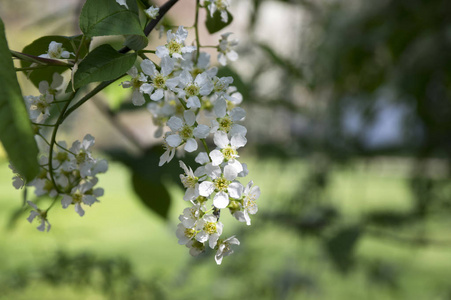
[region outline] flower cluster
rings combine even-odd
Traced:
[[[220,211],[227,208],[238,221],[251,225],[250,215],[257,212],[256,200],[260,194],[260,189],[250,181],[245,187],[239,180],[248,175],[247,165],[239,161],[239,149],[247,145],[246,128],[239,123],[245,119],[246,113],[239,105],[242,101],[242,96],[233,85],[233,77],[218,77],[218,68],[210,66],[210,55],[204,52],[197,53],[199,48],[185,44],[189,32],[181,26],[174,33],[171,29],[167,33],[167,43],[156,48],[156,54],[160,59],[159,65],[146,58],[140,64],[140,70],[134,67],[129,72],[131,79],[122,83],[123,88],[133,88],[132,101],[135,105],[143,105],[149,99],[148,108],[158,129],[155,136],[163,135],[165,151],[160,160],[160,167],[174,158],[176,152],[194,152],[202,148],[206,150],[198,153],[195,160],[198,165],[194,170],[182,161],[179,162],[184,173],[179,176],[186,190],[183,199],[191,204],[179,218],[176,234],[180,244],[188,246],[191,255],[195,256],[204,251],[207,246],[217,251],[215,258],[218,264],[222,263],[222,258],[232,253],[231,245],[239,245],[238,239],[234,236],[226,238],[222,237],[224,225],[219,221]],[[237,60],[237,54],[233,49],[237,42],[228,40],[230,33],[221,35],[218,47],[218,61],[225,66],[228,60]],[[216,1],[211,3],[210,11],[221,10],[226,2]],[[207,138],[212,138],[216,148],[210,151],[207,144]],[[165,124],[170,130],[162,134]]]
[[[57,99],[62,92],[63,78],[59,73],[53,73],[53,80],[51,84],[45,81],[39,83],[40,96],[25,96],[24,100],[27,106],[30,120],[35,124],[35,136],[37,140],[41,140],[41,151],[40,162],[41,170],[37,177],[26,184],[12,165],[10,167],[16,175],[13,179],[13,185],[18,189],[25,186],[34,187],[34,192],[37,197],[47,196],[54,199],[52,205],[46,210],[41,210],[34,202],[26,201],[32,209],[28,222],[37,219],[42,223],[37,229],[41,231],[50,230],[50,224],[47,218],[48,211],[59,198],[64,209],[74,204],[75,211],[81,216],[85,214],[83,206],[90,206],[99,200],[96,199],[103,195],[103,189],[94,187],[98,184],[97,174],[107,172],[108,164],[106,160],[94,158],[91,152],[95,139],[88,133],[82,141],[75,141],[69,149],[65,141],[55,142],[50,152],[50,144],[45,137],[45,128],[50,128],[55,125],[44,124],[50,115],[51,105],[57,105],[65,101]],[[48,48],[52,48],[52,42]]]

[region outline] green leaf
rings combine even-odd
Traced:
[[[148,42],[148,38],[146,36],[142,35],[129,35],[128,37],[127,35],[124,44],[124,45],[133,50],[137,51],[143,49],[147,46]]]
[[[326,241],[325,246],[326,251],[328,255],[337,269],[342,272],[346,272],[353,266],[354,260],[354,250],[356,247],[358,240],[361,238],[362,232],[359,226],[350,226],[348,227],[342,228],[333,236]]]
[[[62,36],[44,36],[34,41],[30,44],[24,47],[22,55],[27,55],[38,56],[47,53],[49,45],[53,40],[58,43],[62,43],[62,48],[70,52],[76,53],[82,40],[82,34],[77,36],[70,37]],[[48,66],[48,67],[31,71],[25,71],[29,78],[36,87],[39,87],[39,82],[44,81],[51,83],[53,76],[55,72],[60,74],[69,69],[69,66]],[[81,58],[85,56],[88,52],[90,40],[86,38],[84,43],[80,49],[79,57]],[[21,60],[21,67],[31,67],[32,62],[25,60]],[[38,60],[44,62],[47,60],[42,58]]]
[[[31,181],[39,172],[39,165],[37,157],[38,151],[33,132],[20,88],[17,79],[10,51],[6,39],[4,25],[0,18],[0,116],[0,139],[6,151],[11,162],[18,171],[27,181]]]
[[[130,70],[136,61],[137,55],[136,53],[121,54],[109,45],[105,44],[98,47],[88,54],[84,60],[79,65],[74,77],[74,86],[76,89],[89,83],[104,81],[115,79]]]
[[[80,17],[80,30],[86,35],[90,37],[96,36],[117,35],[139,35],[144,36],[141,24],[140,24],[137,4],[135,0],[127,0],[128,9],[124,6],[119,5],[115,0],[87,0],[83,7]]]
[[[220,13],[217,9],[211,18],[211,16],[209,12],[207,14],[206,27],[209,33],[212,34],[217,32],[221,30],[231,24],[233,20],[233,16],[227,11],[228,16],[228,20],[225,24],[221,19],[221,15]]]
[[[170,206],[171,202],[171,198],[164,184],[159,181],[155,181],[139,174],[136,172],[132,174],[132,181],[133,187],[136,193],[139,197],[142,203],[148,208],[156,213],[163,218],[167,219]]]

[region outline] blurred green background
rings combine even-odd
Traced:
[[[175,234],[178,216],[185,206],[178,180],[179,168],[176,160],[158,169],[159,141],[153,138],[154,127],[148,111],[130,109],[129,93],[114,85],[68,120],[60,138],[72,141],[90,133],[96,136],[98,155],[110,159],[110,170],[99,179],[106,192],[100,203],[88,208],[83,219],[70,210],[55,207],[49,215],[53,228],[43,235],[25,220],[28,213],[22,209],[22,192],[12,188],[6,157],[1,158],[0,177],[0,299],[451,299],[451,180],[451,2],[418,0],[348,1],[280,1],[244,0],[232,2],[231,11],[236,19],[229,29],[240,39],[240,60],[219,72],[235,76],[235,83],[244,96],[244,106],[247,111],[248,143],[242,157],[249,166],[249,176],[262,190],[258,214],[252,217],[252,227],[237,222],[225,213],[221,215],[226,235],[236,234],[241,243],[232,256],[225,258],[221,266],[215,265],[212,250],[194,259],[184,246],[178,246]],[[10,47],[18,51],[42,35],[77,35],[77,18],[82,1],[0,1],[0,15],[5,23]],[[194,19],[194,0],[177,3],[166,22],[190,26]],[[201,38],[207,45],[216,43],[220,35],[208,36],[203,28]],[[157,34],[152,32],[150,50],[162,43]],[[20,77],[25,95],[37,92]],[[114,127],[105,115],[113,111]]]

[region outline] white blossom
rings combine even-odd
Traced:
[[[149,19],[156,19],[159,14],[159,9],[158,7],[150,6],[148,9],[144,10],[144,11],[146,15]]]
[[[31,224],[36,217],[37,217],[40,222],[40,224],[37,228],[39,231],[44,232],[47,226],[47,232],[50,230],[51,226],[47,219],[47,212],[45,211],[40,210],[33,202],[29,201],[27,201],[28,205],[32,207],[33,209],[30,213],[29,217],[27,219]]]
[[[220,13],[222,22],[227,23],[228,21],[228,17],[227,8],[230,6],[229,1],[230,0],[213,0],[208,6],[208,8],[210,12],[210,16],[213,17],[213,15],[217,9]]]
[[[231,248],[230,246],[233,245],[240,245],[240,244],[239,240],[234,236],[232,236],[223,241],[218,242],[218,249],[215,255],[215,260],[218,265],[220,265],[224,256],[228,256],[234,252]]]
[[[149,89],[144,85],[147,81],[147,77],[142,73],[139,73],[136,67],[133,66],[133,67],[126,73],[132,77],[129,81],[122,82],[121,85],[125,88],[132,88],[132,103],[136,106],[140,106],[144,104],[145,103],[145,99],[143,95],[144,92],[149,93]]]
[[[242,206],[243,210],[237,211],[233,214],[236,219],[241,222],[245,222],[247,225],[251,225],[251,221],[249,215],[250,214],[257,214],[258,208],[256,202],[260,195],[260,188],[257,186],[252,186],[254,181],[250,181],[245,188],[243,193],[244,197],[243,198],[243,202]]]
[[[178,93],[178,97],[183,99],[187,98],[186,106],[189,108],[200,108],[201,106],[199,96],[205,96],[209,95],[212,91],[214,87],[211,79],[205,72],[197,75],[193,81],[193,78],[189,72],[185,70],[180,74],[179,79],[179,84],[180,88],[175,89]]]
[[[48,50],[46,54],[39,55],[39,57],[53,59],[59,59],[63,58],[66,59],[70,57],[70,55],[75,55],[74,53],[66,51],[62,46],[62,43],[58,43],[54,41],[51,41],[49,45]]]
[[[158,72],[153,62],[148,59],[143,60],[141,63],[141,67],[144,73],[149,76],[152,80],[152,84],[145,83],[141,86],[140,90],[144,93],[148,94],[152,100],[157,101],[162,99],[164,95],[164,91],[168,89],[173,90],[177,85],[179,81],[177,77],[173,78],[168,78],[174,68],[174,61],[168,56],[164,56],[161,61],[161,72]]]
[[[216,216],[212,215],[204,215],[198,222],[196,225],[196,229],[199,231],[195,237],[196,240],[202,243],[208,241],[210,248],[214,249],[216,245],[217,241],[222,233],[223,229],[223,224],[217,220]]]
[[[170,29],[167,33],[167,44],[163,46],[158,46],[156,49],[156,55],[161,58],[166,56],[170,56],[174,58],[183,59],[182,54],[185,53],[189,53],[197,49],[195,46],[185,46],[184,42],[188,35],[188,31],[181,26],[180,25],[175,35]]]
[[[228,32],[221,35],[221,38],[219,42],[218,51],[218,61],[221,65],[225,66],[227,64],[227,60],[234,61],[238,60],[238,55],[236,51],[232,49],[234,47],[238,45],[238,40],[230,40],[229,42],[228,38],[232,33]]]

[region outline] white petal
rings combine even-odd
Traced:
[[[214,249],[216,245],[219,238],[219,234],[217,233],[211,235],[209,241],[209,245],[211,249]]]
[[[168,55],[170,54],[168,49],[164,46],[158,46],[156,49],[156,55],[160,58],[162,58],[166,56],[170,56]]]
[[[193,126],[196,121],[196,116],[194,112],[190,110],[186,110],[185,112],[184,110],[184,118],[186,122],[187,125],[192,126]]]
[[[224,168],[224,178],[225,178],[230,181],[234,180],[238,175],[238,173],[234,166],[227,164]]]
[[[243,147],[247,143],[247,139],[243,136],[239,135],[236,135],[231,138],[231,146],[237,148]]]
[[[193,81],[191,74],[187,71],[185,69],[179,76],[179,81],[182,85],[182,87],[184,87],[189,84]]]
[[[132,101],[135,106],[140,106],[144,104],[145,103],[145,99],[142,93],[138,90],[134,90],[132,96]]]
[[[197,96],[193,96],[189,98],[186,105],[189,108],[201,108],[201,104],[199,98]]]
[[[182,141],[181,137],[177,134],[172,134],[174,135],[168,135],[170,136],[166,137],[166,141],[170,147],[175,147],[179,146],[182,142]]]
[[[246,115],[246,111],[243,109],[239,107],[234,107],[230,113],[230,115],[232,119],[232,121],[237,122],[235,121],[240,121],[244,120],[244,119]]]
[[[184,123],[183,120],[175,116],[172,116],[167,122],[167,124],[173,132],[180,130],[182,127]]]
[[[171,78],[167,79],[165,85],[166,83],[166,87],[172,90],[174,90],[174,89],[179,83],[179,78],[177,77],[173,78]]]
[[[229,199],[227,194],[225,192],[221,191],[216,194],[213,200],[213,205],[217,208],[223,209],[221,208],[226,208],[229,203]]]
[[[163,98],[164,94],[164,90],[162,89],[158,89],[150,96],[151,100],[156,101],[157,101]]]
[[[142,61],[140,65],[143,72],[148,75],[152,77],[152,78],[158,73],[155,66],[153,62],[148,59],[146,59]]]
[[[204,139],[208,137],[210,133],[210,127],[209,127],[206,125],[200,124],[195,128],[193,133],[196,138]]]
[[[228,161],[228,165],[232,166],[235,170],[239,173],[243,171],[243,167],[241,163],[237,160],[235,159],[233,159]]]
[[[213,182],[207,181],[203,181],[199,186],[199,193],[200,195],[205,197],[209,197],[214,190],[214,186]]]
[[[213,179],[215,179],[221,176],[222,172],[221,168],[219,166],[215,166],[211,163],[210,163],[205,166],[205,171],[207,175]]]
[[[64,195],[61,201],[62,205],[63,208],[67,208],[71,203],[72,205],[72,197],[71,197],[68,195]]]
[[[210,162],[208,155],[206,152],[201,152],[196,156],[195,161],[196,163],[197,161],[197,163],[202,165],[207,163]]]
[[[244,187],[238,182],[233,182],[229,185],[228,190],[229,196],[235,199],[240,199],[242,195]]]
[[[144,83],[139,89],[140,92],[143,93],[150,95],[151,95],[152,91],[154,90],[154,86],[153,85],[148,83]]]
[[[83,216],[85,212],[84,211],[80,204],[81,203],[76,203],[75,206],[75,210],[80,216],[81,217]]]
[[[224,98],[220,97],[222,98],[217,99],[215,103],[214,109],[215,115],[219,118],[223,118],[226,114],[227,108],[227,104]]]
[[[174,60],[168,56],[166,56],[162,58],[161,63],[161,71],[163,76],[167,76],[171,73],[174,68]]]
[[[218,148],[222,149],[228,146],[229,144],[229,140],[226,133],[222,131],[217,131],[214,135],[214,142]]]
[[[239,124],[233,124],[229,133],[232,136],[236,135],[240,135],[244,137],[246,136],[247,132],[247,128]]]
[[[185,145],[184,150],[188,152],[192,152],[198,149],[198,145],[195,139],[191,138],[187,140]]]
[[[212,161],[212,165],[217,166],[218,166],[223,162],[224,158],[223,154],[218,150],[212,150],[209,155]]]

